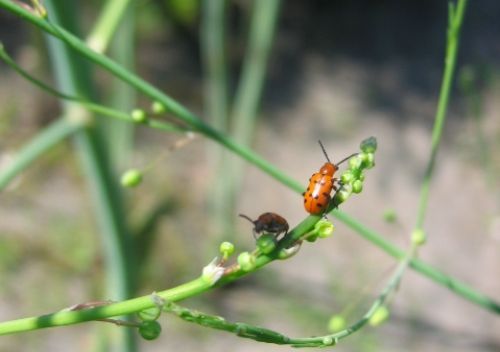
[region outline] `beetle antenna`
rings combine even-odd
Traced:
[[[359,153],[352,153],[354,154],[350,155],[347,157],[343,159],[335,165],[337,166],[353,157],[359,155]]]
[[[249,217],[248,216],[243,214],[239,214],[239,216],[248,220],[252,223],[254,224],[254,220],[253,220]]]
[[[319,139],[318,142],[328,162],[331,164],[331,162],[325,149],[321,141]]]

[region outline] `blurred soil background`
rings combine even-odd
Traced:
[[[325,161],[316,141],[321,138],[331,158],[337,160],[358,150],[359,141],[374,134],[379,141],[375,168],[368,171],[363,192],[351,198],[341,209],[404,249],[409,246],[409,234],[415,222],[420,185],[430,149],[431,134],[443,67],[447,13],[447,1],[291,1],[283,1],[252,146],[257,152],[306,186],[308,179]],[[420,258],[500,301],[500,118],[499,114],[500,2],[493,0],[469,1],[460,45],[457,76],[432,185],[425,227],[430,238]],[[69,140],[38,160],[0,197],[0,321],[52,312],[79,302],[104,299],[101,246],[86,184]],[[240,321],[275,329],[293,337],[325,334],[329,317],[354,302],[350,321],[360,318],[397,262],[336,220],[334,237],[304,246],[292,260],[277,262],[230,286],[184,302],[188,306]],[[146,213],[163,203],[151,253],[141,271],[140,295],[161,290],[193,279],[216,254],[220,237],[210,229],[210,190],[214,177],[232,170],[214,170],[207,151],[213,143],[200,137],[157,162],[138,189],[126,190],[131,225],[140,228]],[[500,318],[461,298],[411,270],[405,277],[391,308],[391,319],[378,329],[368,328],[341,342],[337,351],[500,351]],[[138,6],[137,72],[199,115],[204,116],[198,16],[178,17],[165,1],[139,1]],[[27,140],[59,114],[58,102],[25,81],[4,65],[0,66],[0,168]],[[288,347],[263,344],[189,324],[170,316],[163,316],[163,336],[152,342],[141,342],[142,351],[285,351]],[[301,197],[255,168],[248,165],[234,211],[254,217],[268,210],[283,215],[293,227],[305,217]],[[70,327],[45,330],[0,338],[0,351],[90,351],[101,323],[91,323]],[[45,80],[51,80],[41,33],[4,12],[0,12],[0,39],[22,67]],[[228,13],[228,50],[232,93],[245,49],[250,1],[232,1]],[[129,166],[144,165],[162,155],[180,136],[138,127],[135,147]],[[253,249],[250,223],[242,219],[236,221],[235,240],[239,251]],[[84,8],[85,27],[92,23],[100,2],[91,0]],[[96,69],[96,76],[105,85],[108,75]],[[150,102],[141,98],[139,106],[148,107]]]

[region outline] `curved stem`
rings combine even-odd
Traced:
[[[467,0],[459,0],[457,7],[450,3],[450,12],[444,72],[435,119],[432,135],[431,144],[431,151],[421,188],[418,210],[415,228],[422,229],[426,212],[430,188],[430,184],[433,173],[439,145],[446,116],[456,63],[460,31],[465,11]]]

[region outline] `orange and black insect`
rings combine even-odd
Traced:
[[[322,214],[327,208],[331,200],[331,194],[332,190],[338,190],[335,184],[338,180],[333,176],[338,169],[338,165],[339,165],[357,154],[357,153],[351,155],[342,160],[338,164],[333,164],[330,160],[322,143],[318,141],[327,161],[320,169],[319,172],[314,173],[309,180],[309,184],[306,190],[303,194],[304,198],[304,206],[307,212],[311,214]]]
[[[248,220],[254,224],[253,234],[255,239],[257,234],[266,233],[275,234],[277,238],[281,233],[287,234],[289,227],[288,222],[281,216],[275,213],[268,212],[261,214],[256,220],[252,220],[249,216],[242,214],[238,215]]]

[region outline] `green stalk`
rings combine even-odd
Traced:
[[[233,137],[241,144],[246,146],[250,144],[251,139],[253,135],[258,108],[260,101],[267,69],[267,65],[277,20],[280,0],[256,0],[253,4],[253,10],[250,28],[249,41],[243,66],[241,79],[237,89],[232,113],[232,117],[235,121]]]
[[[380,307],[384,306],[391,294],[398,288],[408,263],[408,258],[402,261],[383,290],[362,318],[347,328],[333,334],[319,336],[300,338],[294,338],[286,336],[281,333],[262,327],[239,322],[230,322],[219,316],[215,316],[185,308],[171,302],[167,302],[164,307],[165,311],[175,314],[180,318],[189,322],[198,324],[202,326],[225,331],[236,334],[237,336],[252,339],[258,341],[283,345],[290,345],[294,347],[326,347],[335,345],[339,340],[347,337],[353,334],[367,324]]]
[[[228,131],[227,108],[228,104],[227,87],[227,71],[225,38],[227,0],[203,0],[201,8],[201,51],[204,69],[204,103],[207,116],[213,127],[225,133]],[[234,217],[229,215],[232,209],[232,195],[231,190],[227,185],[233,175],[226,172],[219,172],[213,176],[213,187],[209,199],[211,212],[209,217],[211,224],[210,232],[215,233],[221,238],[231,240]],[[228,152],[219,146],[214,144],[209,151],[214,170],[227,170],[228,160]]]
[[[19,174],[24,170],[33,162],[55,145],[72,135],[83,127],[82,123],[75,122],[63,117],[61,117],[52,122],[49,126],[45,127],[34,137],[26,144],[22,148],[15,156],[15,159],[3,169],[0,172],[0,192]]]
[[[8,321],[0,323],[0,335],[4,335],[51,327],[61,326],[136,313],[145,309],[154,307],[156,303],[151,294],[136,298],[99,307],[76,311],[66,310],[42,316]],[[481,294],[460,282],[442,273],[435,268],[417,259],[409,259],[401,249],[394,247],[394,256],[403,260],[390,281],[362,320],[354,324],[354,328],[359,328],[365,323],[364,319],[371,316],[377,308],[383,304],[387,296],[397,285],[406,266],[407,265],[447,287],[452,291],[496,314],[500,314],[500,304]],[[176,302],[202,293],[234,281],[261,268],[276,259],[280,250],[289,245],[290,241],[297,239],[308,232],[321,217],[317,216],[309,216],[301,222],[298,226],[288,233],[287,240],[281,240],[277,249],[268,255],[259,255],[256,259],[255,268],[248,272],[239,270],[224,276],[214,285],[208,280],[202,277],[178,286],[155,294],[167,302]],[[301,344],[307,341],[296,341]],[[343,336],[333,336],[338,339]]]
[[[126,18],[130,19],[126,12],[131,10],[129,8],[130,0],[108,0],[105,5],[100,15],[86,41],[91,48],[98,52],[103,53],[105,52],[109,44],[114,36],[115,32],[120,24]]]
[[[447,43],[444,72],[435,119],[432,136],[430,157],[425,172],[421,188],[418,210],[415,229],[422,230],[428,202],[430,188],[430,184],[434,169],[436,158],[448,107],[450,94],[456,63],[460,33],[466,6],[467,0],[459,0],[456,9],[452,2],[449,8],[450,9],[447,39]]]
[[[107,278],[107,297],[117,300],[123,300],[132,297],[134,282],[134,260],[131,249],[131,241],[126,224],[119,191],[111,170],[105,143],[102,135],[98,129],[98,120],[94,125],[77,134],[76,139],[77,150],[86,176],[93,201],[95,213],[98,222],[103,243]],[[49,51],[51,55],[58,84],[62,90],[76,96],[91,97],[94,92],[90,79],[91,75],[87,65],[64,45],[51,36],[48,36]],[[76,22],[74,17],[75,11],[73,4],[51,0],[46,0],[45,4],[51,17],[51,21],[62,22],[70,28],[75,26]],[[136,351],[135,341],[133,332],[127,329],[120,330],[114,345],[121,351]],[[69,112],[79,108],[72,103],[63,102],[65,110]]]
[[[134,71],[135,43],[135,15],[132,6],[128,6],[127,10],[120,15],[121,22],[111,43],[110,53],[113,58],[119,63],[132,72]],[[126,168],[133,150],[134,125],[132,124],[119,121],[111,121],[103,127],[109,132],[109,146],[112,160],[114,161],[114,169],[118,171]],[[129,85],[118,79],[113,77],[110,90],[109,105],[123,111],[132,111],[136,104],[136,94],[134,89]],[[118,0],[113,2],[120,3],[125,7],[129,1]],[[95,29],[94,33],[96,37],[99,32]],[[108,18],[104,16],[101,18]]]
[[[54,96],[67,101],[72,101],[81,105],[90,111],[100,115],[131,123],[136,123],[132,117],[129,110],[125,113],[109,107],[91,102],[80,97],[70,95],[59,91],[33,76],[16,63],[5,50],[1,42],[0,43],[0,59],[4,60],[4,62],[26,79],[42,90]],[[152,119],[146,119],[142,124],[160,130],[180,133],[190,131],[190,129],[174,125],[163,121]],[[77,124],[84,124],[89,122],[81,118],[77,119],[73,118],[72,123]]]
[[[0,335],[4,335],[35,330],[43,328],[70,325],[88,321],[131,314],[138,312],[145,309],[154,307],[155,305],[150,294],[136,298],[104,306],[88,309],[74,311],[69,309],[46,315],[21,319],[0,323]],[[206,291],[210,285],[201,278],[199,278],[179,286],[156,294],[167,301],[175,302],[200,293]],[[133,329],[120,329],[126,331],[133,332]]]
[[[241,76],[237,89],[231,116],[234,123],[232,136],[240,145],[248,147],[255,133],[255,125],[265,80],[270,53],[279,12],[280,0],[255,0],[253,4],[249,35]],[[237,195],[242,183],[243,173],[245,165],[241,158],[228,158],[228,164],[224,169],[231,169],[231,178],[226,185],[227,192]],[[234,195],[229,204],[235,204]]]
[[[205,73],[204,91],[205,95],[205,102],[207,113],[214,127],[222,131],[226,131],[228,126],[227,115],[227,84],[225,36],[225,19],[226,0],[202,0],[202,10],[201,33],[202,55]]]

